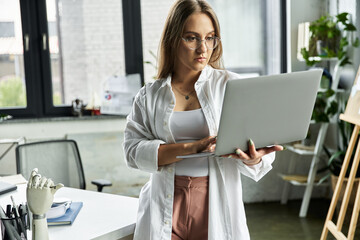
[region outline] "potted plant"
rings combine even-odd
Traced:
[[[335,93],[332,89],[329,88],[321,92],[320,90],[317,94],[317,95],[314,107],[312,114],[311,120],[315,121],[315,123],[325,123],[330,121],[330,118],[334,116],[338,111],[338,103],[333,97]],[[311,144],[311,138],[312,134],[310,128],[309,130],[306,137],[302,142],[302,145],[306,146],[310,146]]]
[[[155,71],[156,73],[158,69],[157,64],[157,57],[155,53],[152,51],[150,50],[148,51],[149,53],[152,57],[155,62],[155,63],[152,61],[144,61],[144,63],[150,65]],[[153,77],[152,75],[152,79],[155,80],[157,79],[155,74]]]
[[[303,48],[301,49],[301,53],[308,66],[312,66],[316,63],[321,61],[321,58],[338,58],[340,62],[340,67],[351,63],[347,54],[347,50],[350,45],[354,47],[359,47],[359,38],[353,39],[352,33],[356,31],[356,27],[350,22],[350,16],[348,12],[344,12],[339,14],[334,17],[328,15],[322,16],[317,20],[311,22],[309,28],[310,34],[309,45],[309,49]],[[320,58],[311,58],[315,56]]]
[[[335,99],[333,99],[334,94],[335,94],[334,90],[333,90],[329,88],[325,91],[318,91],[317,95],[311,119],[315,121],[316,123],[325,122],[329,122],[330,118],[335,115],[338,111],[338,104]]]
[[[12,116],[7,114],[1,113],[0,114],[0,122],[7,120],[12,118]]]

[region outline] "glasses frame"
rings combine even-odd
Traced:
[[[196,39],[198,46],[196,48],[192,48],[186,45],[186,47],[187,47],[191,50],[196,50],[200,48],[202,44],[203,41],[205,41],[205,44],[206,48],[212,50],[216,48],[221,40],[219,37],[214,37],[215,40],[217,40],[216,46],[212,48],[210,46],[209,48],[206,42],[206,39],[201,40],[200,38],[196,37]],[[183,41],[187,43],[190,40],[188,40],[183,37],[181,37]]]

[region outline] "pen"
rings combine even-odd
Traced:
[[[13,210],[15,217],[15,223],[17,223],[17,229],[19,233],[20,231],[20,236],[22,232],[25,236],[26,230],[27,229],[25,229],[22,221],[21,220],[18,210],[17,206],[13,197],[14,196],[10,196],[11,199],[13,203],[13,208],[14,212]]]
[[[5,228],[5,236],[7,236],[9,240],[10,239],[21,239],[16,237],[16,232],[13,225],[10,222],[10,221],[5,220],[1,222],[4,224]],[[8,216],[6,216],[6,214],[2,208],[0,210],[0,218],[5,219],[10,217]]]
[[[17,218],[15,213],[15,209],[13,206],[12,210],[11,217],[15,231],[19,233],[20,231],[19,226],[17,220]]]
[[[28,205],[26,202],[25,209],[26,214],[27,218],[27,222],[26,220],[27,226],[26,224],[27,229],[30,229],[30,214],[28,206]]]
[[[17,206],[12,195],[10,197],[13,204],[13,208],[15,209],[14,213],[15,211],[15,215],[18,215],[16,217],[20,216],[19,215],[17,208]]]
[[[9,203],[6,207],[6,216],[9,218],[11,218],[11,206]]]
[[[24,228],[24,232],[23,232],[26,239],[27,239],[27,235],[26,228],[27,230],[26,215],[25,217],[26,213],[26,209],[24,205],[25,204],[21,204],[20,203],[19,208],[20,221],[22,221],[22,224]]]

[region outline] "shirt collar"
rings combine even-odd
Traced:
[[[207,65],[206,65],[204,69],[202,71],[197,81],[198,82],[204,82],[208,80],[208,77],[210,72],[212,68],[211,66]],[[162,87],[166,85],[169,85],[167,86],[171,87],[171,74],[165,79],[163,79]]]

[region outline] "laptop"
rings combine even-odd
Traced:
[[[5,182],[0,181],[0,195],[13,191],[17,189],[17,186],[16,185]]]
[[[214,153],[204,152],[195,154],[180,156],[176,158],[188,158],[212,155],[220,156],[225,154],[234,153],[235,149],[239,148],[244,151],[248,151],[248,141],[252,138],[256,148],[266,147],[271,145],[282,144],[304,139],[308,130],[322,74],[322,69],[315,69],[313,70],[249,78],[229,80],[226,85],[215,151]]]

